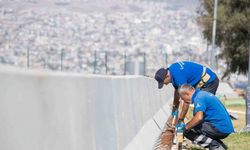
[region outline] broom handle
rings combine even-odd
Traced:
[[[172,127],[175,127],[176,119],[178,117],[174,116],[172,121],[172,125],[171,123]]]

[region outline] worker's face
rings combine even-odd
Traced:
[[[164,78],[164,84],[167,85],[171,82],[170,78],[170,74],[168,73],[166,76],[165,80]]]
[[[190,91],[183,93],[180,94],[181,99],[186,103],[189,104],[191,104],[192,100],[191,101],[192,97],[192,92]]]

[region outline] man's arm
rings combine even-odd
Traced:
[[[191,120],[191,121],[188,122],[185,128],[187,130],[189,130],[199,124],[203,119],[203,112],[202,111],[198,111],[195,115]]]
[[[179,120],[182,120],[183,121],[187,113],[189,108],[189,104],[184,102],[183,104],[179,118]]]
[[[178,91],[179,90],[175,89],[174,94],[173,106],[173,110],[171,111],[174,111],[178,109],[180,101],[179,102],[180,97],[178,93]]]

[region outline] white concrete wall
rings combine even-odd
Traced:
[[[86,75],[44,72],[38,72],[9,68],[0,67],[0,150],[100,150],[133,149],[141,150],[152,149],[153,143],[159,135],[166,119],[169,114],[168,101],[172,96],[173,90],[170,86],[162,90],[157,90],[157,83],[152,79],[144,77],[134,76],[119,77],[109,76],[100,76]]]

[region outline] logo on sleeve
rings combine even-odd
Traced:
[[[198,108],[202,106],[198,103],[197,102],[196,108]]]
[[[184,61],[183,63],[182,61],[177,63],[180,65],[180,69],[183,70],[184,68]]]

